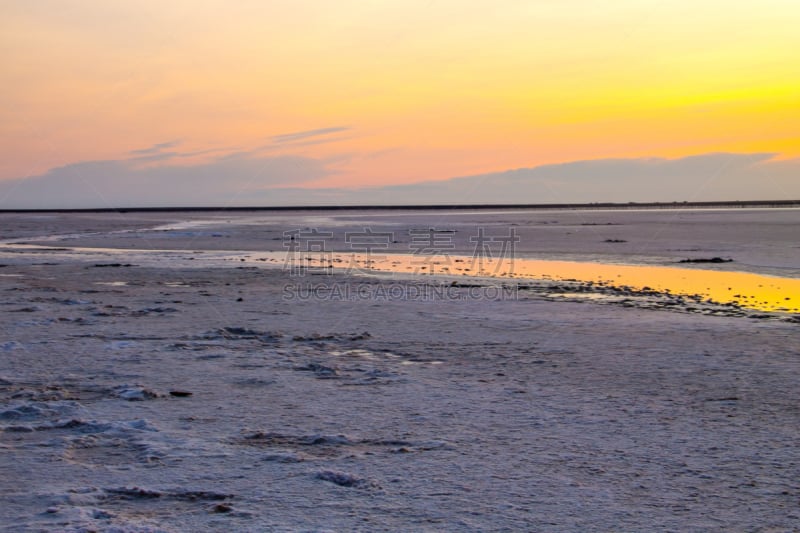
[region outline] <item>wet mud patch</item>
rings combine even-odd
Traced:
[[[130,436],[99,434],[93,434],[71,439],[66,448],[63,458],[69,462],[91,467],[103,467],[128,470],[137,465],[155,466],[162,464],[162,458],[159,453],[154,453],[146,443],[138,441]]]
[[[329,470],[323,470],[315,474],[314,478],[342,487],[360,489],[380,489],[380,485],[374,481],[348,472]]]
[[[453,447],[444,441],[415,442],[400,439],[396,440],[388,439],[361,439],[343,435],[296,435],[258,431],[253,432],[245,432],[240,436],[229,440],[231,444],[256,448],[265,450],[271,453],[280,452],[284,456],[300,458],[302,460],[348,458],[355,458],[382,453],[415,453],[448,449]]]
[[[71,489],[65,494],[53,495],[48,498],[52,503],[42,515],[53,528],[48,530],[71,531],[106,531],[159,533],[171,531],[158,526],[163,519],[178,516],[188,517],[209,514],[235,514],[234,495],[207,490],[175,489],[167,490],[130,486],[120,487],[100,488],[92,487]]]

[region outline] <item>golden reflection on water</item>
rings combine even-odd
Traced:
[[[603,282],[616,287],[626,286],[640,290],[649,288],[657,291],[688,296],[699,295],[705,300],[721,303],[734,303],[747,308],[766,311],[798,312],[800,303],[800,280],[767,276],[749,273],[652,266],[639,266],[547,261],[523,261],[513,271],[520,276],[563,280],[571,278],[581,281]]]
[[[703,300],[721,303],[735,303],[747,309],[795,313],[800,312],[800,279],[769,276],[751,273],[657,266],[644,266],[524,259],[483,259],[482,263],[470,257],[435,255],[428,256],[399,254],[384,255],[332,254],[326,258],[335,267],[422,275],[433,274],[479,277],[494,277],[519,280],[532,279],[591,282],[620,288],[625,287],[637,290],[651,290],[686,296],[700,296]]]

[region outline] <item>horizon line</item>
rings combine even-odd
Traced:
[[[548,203],[544,204],[412,204],[322,205],[258,206],[147,206],[80,208],[0,208],[0,213],[41,213],[45,212],[58,213],[145,212],[236,211],[310,211],[339,210],[435,210],[454,209],[458,210],[471,209],[571,209],[579,210],[589,209],[658,209],[681,208],[724,208],[728,207],[749,208],[763,207],[767,208],[800,207],[800,199],[790,200],[707,201],[637,202]]]

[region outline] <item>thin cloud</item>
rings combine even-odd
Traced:
[[[292,143],[314,137],[323,136],[350,130],[350,127],[340,126],[336,127],[331,127],[277,135],[270,137],[271,141],[276,144],[281,144]]]
[[[128,152],[128,154],[135,156],[124,160],[138,163],[165,162],[172,159],[189,158],[224,152],[229,153],[231,149],[225,148],[213,148],[190,151],[184,151],[168,150],[182,144],[182,141],[173,141],[156,144],[148,148],[135,150]],[[255,157],[256,151],[246,152]],[[233,152],[238,155],[245,153],[243,152]]]
[[[248,152],[239,152],[194,165],[140,165],[136,159],[81,162],[52,169],[45,174],[27,179],[0,182],[0,208],[46,208],[246,205],[252,206],[323,205],[530,204],[561,203],[740,200],[800,199],[800,159],[780,160],[770,153],[713,153],[674,159],[652,158],[613,159],[578,161],[404,185],[359,188],[308,188],[308,184],[335,173],[336,159],[322,160],[298,156],[258,156]]]
[[[790,195],[800,198],[800,186],[792,176],[792,169],[797,170],[799,160],[795,160],[795,164],[779,166],[772,159],[778,154],[766,153],[739,154],[733,153],[710,153],[674,159],[648,158],[585,160],[455,178],[447,180],[381,188],[375,190],[398,203],[445,204],[474,203],[519,203],[524,204],[553,203],[632,202],[659,202],[717,200],[783,199]],[[765,174],[773,177],[768,187],[764,179]]]
[[[212,161],[193,165],[180,165],[170,164],[141,166],[139,159],[85,161],[54,168],[44,174],[26,179],[0,181],[0,208],[79,208],[104,207],[232,205],[237,204],[270,205],[270,189],[280,186],[292,186],[323,178],[331,174],[324,161],[298,156],[255,157],[241,154],[218,158]]]
[[[135,156],[146,156],[158,154],[163,152],[164,150],[178,146],[182,142],[180,141],[176,140],[167,142],[154,144],[148,148],[133,150],[128,153]]]
[[[800,199],[800,181],[796,177],[800,171],[800,159],[774,160],[776,154],[766,153],[739,154],[733,153],[710,153],[674,159],[652,158],[610,159],[577,161],[411,184],[354,189],[303,189],[288,187],[273,190],[271,198],[275,205],[328,205],[332,204],[417,205],[586,203],[599,202],[659,202]]]

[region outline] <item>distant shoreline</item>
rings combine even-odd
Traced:
[[[255,211],[327,211],[368,210],[372,211],[385,210],[446,210],[489,209],[588,210],[615,209],[698,209],[707,208],[711,209],[732,208],[777,208],[800,207],[800,199],[794,200],[715,201],[693,202],[636,202],[616,203],[612,202],[541,204],[442,204],[420,205],[312,205],[280,206],[247,206],[137,207],[93,208],[42,208],[0,209],[0,213],[92,213],[115,212],[208,212],[215,211],[232,212]]]

